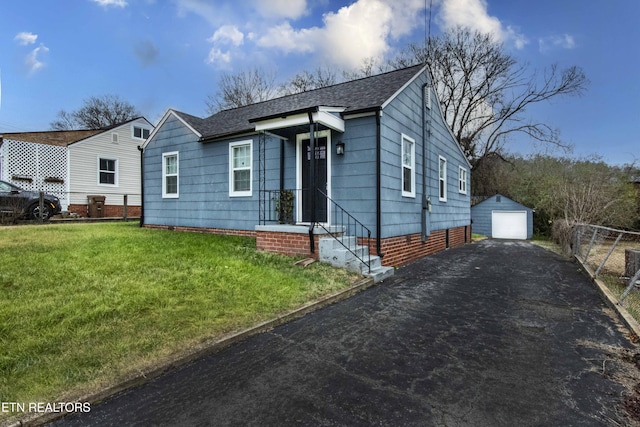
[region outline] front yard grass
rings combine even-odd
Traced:
[[[77,397],[94,392],[134,373],[150,368],[159,361],[194,345],[268,319],[352,284],[359,276],[318,263],[303,269],[293,265],[292,258],[255,251],[255,240],[249,238],[177,232],[139,228],[137,223],[100,223],[10,227],[0,228],[0,402],[44,402]]]

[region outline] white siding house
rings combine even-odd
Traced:
[[[85,139],[73,143],[68,146],[69,182],[70,205],[72,209],[76,206],[86,205],[88,195],[99,195],[105,197],[105,206],[122,206],[125,194],[128,198],[127,205],[140,207],[141,203],[141,169],[140,164],[141,154],[137,147],[142,145],[153,129],[152,125],[145,118],[139,118],[132,121]],[[114,212],[113,216],[120,216]]]
[[[141,154],[138,149],[153,130],[153,126],[144,118],[140,117],[116,126],[99,130],[30,132],[24,133],[6,133],[0,136],[0,179],[13,183],[27,190],[42,191],[58,196],[61,200],[63,210],[77,213],[81,216],[88,216],[89,196],[104,196],[104,204],[99,216],[122,216],[125,194],[127,198],[128,215],[135,216],[140,215],[141,199]]]

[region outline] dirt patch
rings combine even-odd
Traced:
[[[621,408],[628,421],[628,426],[640,426],[640,350],[636,349],[629,349],[597,343],[589,341],[581,341],[576,344],[579,346],[597,349],[604,352],[604,357],[598,360],[588,359],[587,361],[593,364],[592,370],[597,372],[604,376],[614,380],[624,388],[624,392],[621,397]]]

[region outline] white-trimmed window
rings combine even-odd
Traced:
[[[459,166],[459,193],[463,194],[467,194],[467,169],[461,166]]]
[[[447,201],[447,160],[443,157],[439,155],[439,201]]]
[[[98,177],[98,183],[101,185],[107,185],[116,186],[118,182],[117,177],[117,159],[99,158],[98,161],[98,166],[99,170]]]
[[[162,158],[162,198],[179,198],[179,153],[177,152],[171,152],[163,153]]]
[[[401,135],[402,157],[402,197],[415,197],[415,140],[403,134]]]
[[[232,143],[229,146],[229,158],[230,162],[229,169],[229,193],[230,197],[244,197],[252,195],[252,140]]]
[[[143,127],[134,125],[132,128],[132,134],[133,138],[142,139],[146,140],[149,137],[150,133],[150,129],[148,128]]]

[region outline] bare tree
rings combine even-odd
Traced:
[[[226,73],[221,76],[218,86],[218,90],[215,95],[209,95],[206,101],[207,111],[210,115],[222,110],[240,107],[271,99],[277,95],[276,72],[269,72],[258,68],[254,68],[247,71],[242,71],[235,74],[230,74]]]
[[[77,127],[73,114],[68,112],[64,110],[60,110],[57,114],[57,120],[50,123],[50,128],[53,130],[67,130],[76,129]]]
[[[89,129],[99,129],[120,124],[139,116],[134,106],[125,101],[121,100],[117,95],[104,95],[91,97],[83,101],[83,106],[78,110],[71,112],[60,110],[57,115],[58,119],[50,123],[51,129],[56,130]]]
[[[584,72],[578,67],[574,66],[561,70],[554,64],[544,72],[530,71],[527,65],[521,63],[506,51],[502,43],[497,42],[491,35],[459,27],[429,40],[428,46],[411,44],[388,64],[395,69],[418,63],[429,63],[445,119],[470,160],[474,162],[492,153],[500,153],[512,134],[523,133],[537,141],[563,146],[557,131],[548,124],[531,120],[525,116],[526,109],[532,105],[563,96],[581,95],[589,84]]]
[[[343,75],[344,80],[349,81],[372,76],[396,69],[404,68],[407,66],[397,65],[394,61],[382,62],[377,58],[373,57],[369,57],[362,60],[360,68],[352,71],[344,70]],[[405,55],[406,51],[402,51],[398,56],[399,57]],[[414,65],[417,63],[415,57],[410,65]],[[410,50],[410,45],[406,48]]]
[[[553,220],[563,219],[571,223],[580,222],[597,224],[619,228],[626,228],[634,225],[636,208],[636,199],[633,187],[629,183],[631,175],[628,168],[607,165],[598,157],[594,156],[582,159],[558,158],[545,155],[537,155],[527,158],[511,158],[512,174],[509,194],[521,202],[536,209],[536,217],[543,213]]]
[[[284,95],[289,95],[304,92],[311,90],[329,86],[336,84],[337,80],[335,72],[328,67],[324,68],[318,67],[313,73],[305,70],[297,74],[292,78],[286,82],[280,85],[280,92]]]

